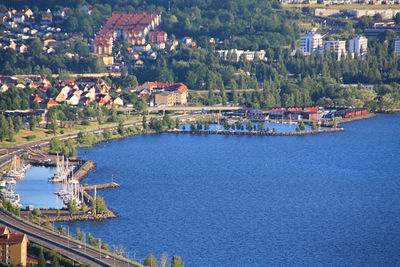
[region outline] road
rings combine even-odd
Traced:
[[[66,238],[65,236],[61,236],[56,233],[46,229],[40,228],[24,221],[11,216],[5,212],[0,210],[0,224],[4,225],[16,232],[26,234],[29,240],[48,248],[72,259],[80,263],[89,264],[93,266],[138,266],[142,267],[143,265],[139,263],[131,261],[129,263],[113,257],[111,254],[106,258],[106,254],[88,245],[84,246],[71,238]]]

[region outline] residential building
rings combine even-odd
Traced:
[[[393,39],[394,45],[393,43],[394,48],[394,52],[399,58],[400,56],[400,38],[395,38]]]
[[[337,15],[342,13],[340,11],[339,9],[315,9],[314,11],[314,15],[317,16],[325,17]]]
[[[346,42],[341,40],[335,40],[333,41],[325,41],[325,50],[330,51],[335,54],[337,60],[340,60],[342,55],[346,56]]]
[[[165,43],[167,40],[167,33],[162,31],[154,31],[150,33],[150,39],[151,43],[155,44],[160,43]]]
[[[230,49],[232,50],[218,50],[217,52],[224,60],[237,62],[242,61],[249,61],[260,60],[265,61],[266,59],[265,54],[266,54],[264,50],[256,51],[251,51],[247,50],[247,51],[235,49]]]
[[[27,266],[27,247],[28,239],[25,234],[10,234],[10,233],[7,227],[0,227],[0,250],[1,262],[6,265],[21,266]]]
[[[155,101],[155,105],[160,106],[174,106],[175,99],[175,95],[174,92],[164,91],[165,92],[158,93],[154,95]]]
[[[351,16],[355,16],[353,17],[359,18],[363,16],[369,16],[371,17],[377,15],[375,14],[379,14],[381,15],[383,19],[387,20],[391,19],[396,16],[396,14],[400,12],[400,9],[384,9],[380,10],[376,9],[375,10],[371,9],[367,9],[363,10],[360,9],[356,10],[350,10],[346,12]]]
[[[44,24],[51,24],[53,19],[53,17],[51,13],[52,12],[45,12],[47,13],[43,13],[41,19],[41,23]]]
[[[363,56],[367,54],[368,42],[367,38],[366,38],[362,36],[361,37],[357,37],[350,40],[349,43],[349,52],[352,53],[356,54],[360,56]]]
[[[96,37],[96,38],[93,42],[93,52],[98,55],[110,55],[112,54],[113,44],[113,37],[109,35],[100,35]]]
[[[301,37],[300,50],[304,53],[308,53],[317,52],[321,50],[323,46],[323,42],[322,37],[320,34],[312,33],[307,33],[307,34]]]

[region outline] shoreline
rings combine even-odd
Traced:
[[[313,135],[323,133],[331,133],[344,131],[344,128],[338,127],[334,128],[311,131],[291,132],[262,132],[258,131],[252,132],[241,132],[221,130],[217,131],[207,131],[203,130],[195,131],[173,130],[166,130],[158,132],[153,130],[149,130],[129,135],[121,136],[113,136],[113,138],[100,140],[90,145],[86,145],[81,147],[93,147],[98,144],[114,140],[139,135],[170,133],[175,134],[212,135],[225,135],[248,136],[298,136]],[[48,214],[48,222],[63,222],[89,220],[102,220],[112,218],[117,218],[118,214],[107,207],[107,212],[100,214],[71,214],[67,211],[64,215],[57,216],[57,214]],[[89,160],[82,161],[78,156],[75,162],[84,162],[83,164],[79,164],[79,169],[74,174],[77,180],[81,183],[88,174],[96,168],[96,164]],[[376,113],[371,113],[364,116],[347,119],[336,123],[345,123],[375,117]],[[84,189],[84,198],[88,203],[93,197]],[[46,163],[44,164],[36,164],[34,165],[48,166],[52,164]]]

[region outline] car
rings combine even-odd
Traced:
[[[80,245],[78,245],[77,248],[81,249],[83,247]]]
[[[110,256],[106,254],[103,256],[108,259],[109,257],[110,259]]]

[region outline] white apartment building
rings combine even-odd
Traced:
[[[356,54],[359,56],[363,56],[367,54],[368,42],[367,38],[366,38],[362,36],[361,37],[357,37],[350,40],[349,41],[349,52],[352,53]]]
[[[400,57],[400,38],[395,38],[393,39],[394,43],[394,51],[397,56]]]
[[[341,40],[336,40],[332,41],[325,41],[325,50],[330,51],[336,55],[336,59],[339,60],[340,60],[342,55],[346,55],[346,42]]]
[[[323,43],[322,36],[319,34],[311,33],[307,33],[307,34],[301,37],[300,49],[303,53],[307,53],[316,52],[322,49],[323,47]]]
[[[241,60],[252,61],[256,59],[263,61],[265,61],[268,59],[265,57],[266,53],[265,50],[256,51],[252,51],[246,50],[248,51],[233,49],[229,50],[221,50],[215,51],[225,60],[231,60],[235,62],[239,62]]]

